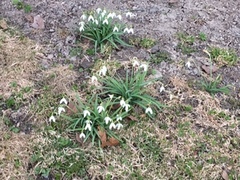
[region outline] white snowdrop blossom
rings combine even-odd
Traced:
[[[93,21],[94,23],[94,18],[91,14],[88,18],[88,21]]]
[[[145,69],[143,70],[146,71],[147,71],[148,67],[148,65],[146,64],[141,64],[140,67],[141,68]]]
[[[149,106],[147,109],[146,107],[145,113],[147,114],[148,113],[153,114],[153,112],[151,108]]]
[[[116,18],[116,13],[112,12],[114,13],[109,13],[107,17],[108,18],[112,18],[112,20],[115,16]]]
[[[103,10],[101,8],[97,8],[96,11],[98,14]]]
[[[123,126],[119,121],[116,125],[117,130],[120,130]]]
[[[116,120],[119,121],[123,120],[121,119],[123,118],[119,115],[118,114]]]
[[[120,106],[123,107],[125,107],[126,103],[123,98],[122,98],[120,102]]]
[[[96,76],[92,76],[91,79],[92,84],[93,83],[98,81],[98,80]]]
[[[99,24],[97,19],[96,21],[95,19],[95,24],[98,25]]]
[[[63,103],[67,105],[68,103],[66,99],[64,98],[63,97],[60,101],[60,104],[64,104]]]
[[[127,32],[127,34],[129,30],[127,29],[129,28],[126,28],[122,31],[125,33]]]
[[[126,17],[133,18],[131,17],[137,16],[131,12],[127,12],[126,15]]]
[[[55,122],[56,120],[56,118],[52,115],[49,119],[50,122]]]
[[[103,24],[108,24],[108,19],[105,19],[103,22]]]
[[[87,17],[84,13],[80,18],[80,19],[85,20],[87,19]]]
[[[122,16],[121,15],[117,15],[119,16],[115,16],[120,20],[122,20]]]
[[[83,113],[84,117],[89,116],[90,116],[90,112],[88,110],[84,110]]]
[[[105,109],[104,107],[100,105],[100,106],[97,107],[98,113],[100,113],[106,110]]]
[[[133,67],[137,67],[141,64],[136,60],[134,60],[133,63]]]
[[[129,35],[130,33],[134,34],[134,32],[133,28],[128,29],[130,28],[125,28],[123,32],[126,33],[126,31]]]
[[[103,10],[101,14],[101,15],[103,18],[106,14],[107,13],[106,10]]]
[[[130,107],[130,104],[125,104],[125,111],[128,112]]]
[[[79,30],[80,32],[84,31],[84,26],[80,26]]]
[[[58,107],[58,115],[59,115],[63,112],[65,112],[65,108],[61,107]]]
[[[116,126],[114,122],[112,122],[109,127],[110,131],[113,127],[113,129],[116,129]]]
[[[164,91],[165,89],[163,85],[160,87],[160,93]]]
[[[101,76],[105,76],[107,72],[107,68],[108,67],[104,66],[100,69],[99,74]]]
[[[107,124],[113,120],[109,117],[105,117],[104,120],[106,124]]]
[[[128,33],[130,34],[134,34],[134,32],[133,28],[129,28],[131,29],[128,29]]]
[[[191,68],[191,64],[189,60],[185,65],[189,70]]]
[[[111,100],[113,99],[114,95],[112,94],[110,94],[108,95]]]
[[[85,138],[85,134],[82,132],[79,136],[80,140],[82,137],[84,139]]]
[[[79,30],[81,33],[84,29],[85,21],[84,23],[83,21],[79,23],[80,27]]]
[[[91,131],[91,127],[92,129],[91,125],[91,121],[90,121],[86,123],[85,130],[89,129],[87,130]]]
[[[115,26],[113,30],[113,32],[118,32],[119,31],[118,27]]]

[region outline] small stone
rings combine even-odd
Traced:
[[[152,47],[150,51],[153,55],[154,54],[158,52],[159,52],[160,48],[159,45],[156,45]]]

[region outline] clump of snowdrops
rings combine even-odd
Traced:
[[[99,132],[99,128],[104,129],[104,130],[108,136],[115,137],[114,130],[121,130],[124,126],[124,120],[129,116],[133,114],[133,111],[136,106],[141,107],[146,115],[150,117],[153,117],[157,111],[161,109],[163,106],[160,102],[147,93],[146,88],[149,84],[153,83],[154,80],[147,81],[146,78],[148,67],[148,63],[142,63],[135,58],[132,62],[130,72],[127,68],[125,77],[121,77],[118,75],[112,76],[108,75],[108,67],[105,63],[97,72],[95,72],[90,79],[91,85],[96,85],[96,89],[98,89],[99,94],[94,94],[88,99],[84,101],[78,97],[76,105],[77,112],[71,116],[65,115],[68,102],[65,98],[61,99],[58,110],[55,115],[59,115],[67,119],[69,123],[68,130],[71,132],[79,132],[79,138],[84,140],[84,143],[89,137],[94,144],[96,139],[100,139]],[[55,123],[56,118],[53,113],[49,120]]]
[[[114,12],[110,12],[103,9],[103,10],[99,8],[94,11],[89,12],[82,15],[81,17],[81,21],[79,24],[79,30],[81,33],[81,37],[82,37],[94,42],[95,54],[99,49],[101,53],[102,52],[104,51],[105,45],[110,44],[114,47],[118,49],[119,45],[126,46],[131,46],[128,44],[123,40],[122,39],[122,35],[126,33],[129,34],[133,34],[134,32],[133,28],[127,27],[123,22],[123,17],[121,14],[117,14]],[[135,16],[133,13],[129,12],[124,15],[128,18]]]

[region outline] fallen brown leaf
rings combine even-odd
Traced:
[[[6,21],[2,19],[1,21],[0,19],[0,28],[2,28],[4,30],[8,29],[8,27]]]
[[[222,178],[225,180],[229,180],[228,174],[224,169],[222,173]]]
[[[101,142],[101,147],[103,148],[107,146],[115,146],[119,145],[119,142],[116,138],[112,137],[107,140],[107,136],[105,130],[103,128],[99,127],[98,128],[98,132]]]
[[[45,28],[44,21],[41,17],[40,15],[36,15],[35,17],[34,15],[33,24],[32,22],[32,27],[36,29],[44,29]]]
[[[28,14],[24,16],[25,18],[29,23],[33,23],[34,21],[34,17],[32,15]]]
[[[112,137],[108,139],[110,140],[107,141],[107,145],[110,146],[115,146],[119,145],[119,142],[116,138]]]
[[[133,121],[137,121],[139,120],[135,117],[131,115],[127,117],[128,119]]]
[[[213,65],[214,66],[210,66],[202,65],[201,67],[203,70],[204,71],[208,74],[210,74],[215,72],[219,69],[217,67]]]
[[[107,146],[106,140],[107,141],[106,133],[103,128],[102,129],[99,125],[98,128],[98,132],[101,142],[101,147],[103,148]]]
[[[70,115],[76,114],[78,111],[78,110],[75,103],[73,102],[69,102],[68,107],[67,114]]]

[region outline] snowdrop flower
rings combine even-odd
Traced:
[[[133,63],[133,67],[137,67],[141,64],[136,60],[134,60]]]
[[[82,132],[79,136],[80,140],[82,137],[84,139],[85,138],[85,134]]]
[[[85,20],[87,19],[87,17],[84,13],[80,18],[80,19]]]
[[[89,129],[87,130],[91,131],[91,127],[92,129],[91,124],[90,122],[92,121],[88,122],[87,121],[85,128],[85,130]]]
[[[97,8],[96,11],[98,14],[103,10],[101,8]]]
[[[117,123],[116,126],[117,130],[119,130],[124,126],[120,123]]]
[[[125,104],[125,111],[128,112],[130,107],[130,105],[129,104]]]
[[[133,28],[132,28],[128,29],[128,31],[129,35],[130,33],[133,34],[134,34],[134,32]]]
[[[191,68],[191,64],[189,60],[185,65],[189,70]]]
[[[121,107],[125,107],[126,103],[123,98],[122,98],[120,102]]]
[[[66,99],[64,98],[63,97],[60,101],[60,104],[64,104],[63,103],[67,105],[68,103]]]
[[[84,26],[85,24],[86,23],[82,21],[79,23],[80,26]]]
[[[100,106],[97,107],[98,113],[100,113],[106,110],[105,109],[104,107],[100,105]]]
[[[108,18],[112,18],[113,19],[116,15],[116,13],[112,12],[114,13],[109,13],[107,17]]]
[[[115,16],[120,20],[122,20],[122,16],[121,15],[117,15],[119,16]]]
[[[105,66],[104,66],[100,69],[99,73],[100,77],[101,75],[104,76],[105,76],[107,71],[107,67]]]
[[[126,33],[126,31],[129,35],[130,33],[134,34],[133,28],[127,29],[129,28],[125,28],[123,32]]]
[[[102,17],[104,17],[106,13],[106,10],[103,10],[101,14]]]
[[[107,124],[113,120],[109,117],[105,117],[104,120],[106,124]]]
[[[80,32],[84,31],[84,26],[80,26],[79,30]]]
[[[145,69],[143,70],[146,71],[147,71],[148,67],[148,65],[146,64],[141,64],[140,67],[141,68]]]
[[[113,99],[114,95],[112,94],[110,94],[108,95],[111,100]]]
[[[127,12],[126,15],[126,17],[133,18],[131,17],[137,16],[131,12]]]
[[[91,14],[88,18],[88,21],[93,21],[94,23],[94,18]]]
[[[90,116],[90,112],[88,110],[84,110],[83,113],[84,117],[89,116]]]
[[[108,19],[105,19],[103,22],[103,24],[108,24]]]
[[[113,30],[113,32],[118,32],[119,31],[118,27],[115,26]]]
[[[121,119],[123,118],[119,115],[118,114],[116,120],[119,121],[123,120]]]
[[[62,112],[65,112],[65,109],[62,107],[58,107],[58,112],[59,116]]]
[[[55,122],[56,120],[54,116],[52,115],[49,119],[50,122]]]
[[[95,19],[95,24],[98,25],[99,24],[97,19],[96,21]]]
[[[116,124],[115,126],[114,122],[112,122],[109,127],[110,131],[113,127],[113,129],[116,129]]]
[[[98,81],[96,80],[98,80],[96,76],[92,76],[91,79],[92,84],[93,83]]]
[[[164,91],[165,89],[163,85],[160,87],[160,93]]]
[[[84,29],[85,22],[84,24],[84,22],[80,22],[79,24],[80,26],[79,30],[81,33]]]
[[[126,33],[127,31],[127,34],[129,30],[127,29],[129,28],[125,28],[123,32]]]
[[[153,114],[153,112],[151,108],[149,106],[147,109],[146,107],[145,113],[147,114],[148,113]]]

